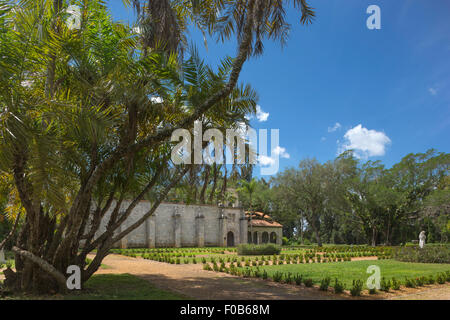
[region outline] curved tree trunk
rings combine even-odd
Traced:
[[[125,212],[119,211],[120,201],[114,210],[107,225],[107,231],[95,238],[90,236],[96,232],[84,234],[86,224],[94,215],[101,214],[104,210],[90,210],[95,189],[99,187],[101,179],[108,179],[116,164],[129,160],[130,168],[134,161],[134,155],[150,147],[157,147],[169,139],[175,128],[170,127],[136,141],[119,136],[118,142],[113,152],[100,161],[93,153],[89,166],[82,167],[83,174],[79,181],[79,187],[69,209],[55,216],[48,213],[42,206],[38,187],[29,180],[27,160],[28,145],[19,145],[15,146],[12,168],[15,183],[22,205],[27,213],[14,249],[17,272],[8,271],[7,282],[13,287],[26,292],[49,293],[66,292],[65,271],[69,265],[78,265],[82,271],[82,281],[85,282],[97,269],[113,244],[141,225],[153,213],[169,191],[188,170],[183,169],[169,179],[169,185],[163,184],[163,189],[149,212],[118,235],[114,234],[132,212],[133,205],[154,187],[153,181],[134,199]],[[235,86],[244,63],[252,51],[253,29],[253,14],[247,14],[243,35],[227,82],[223,87],[200,104],[191,114],[177,125],[181,128],[189,127],[207,111],[221,100],[227,97]],[[50,97],[55,89],[54,82],[54,71],[50,65],[47,90]],[[86,270],[85,268],[85,255],[98,247],[96,257]],[[84,248],[80,254],[81,240],[85,240]],[[130,190],[121,190],[121,198]],[[253,1],[249,1],[249,11],[253,5]],[[131,129],[123,135],[136,131]],[[55,0],[59,4],[61,0]]]

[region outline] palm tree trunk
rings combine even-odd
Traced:
[[[213,185],[210,192],[209,199],[209,203],[212,203],[213,201],[214,196],[217,184],[218,174],[217,165],[215,162],[213,165]]]
[[[209,165],[205,165],[205,174],[202,188],[201,190],[199,199],[201,204],[205,204],[205,194],[207,187],[209,183],[210,171],[210,167]]]

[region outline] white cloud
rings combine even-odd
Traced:
[[[341,128],[341,124],[338,122],[337,121],[333,127],[328,127],[328,131],[329,133],[334,132],[339,129]]]
[[[433,88],[429,88],[428,90],[430,94],[434,96],[435,95],[437,94],[437,89]]]
[[[275,159],[272,159],[274,158],[263,155],[259,155],[258,157],[258,161],[261,165],[266,166],[275,164]]]
[[[288,159],[290,158],[290,154],[286,152],[286,149],[282,147],[278,146],[272,149],[270,157],[265,155],[259,155],[258,157],[258,161],[260,165],[265,166],[271,166],[275,164],[278,160],[276,159],[283,158]]]
[[[383,156],[385,153],[385,149],[387,145],[391,143],[390,138],[383,132],[368,129],[364,127],[360,124],[350,129],[344,134],[344,142],[340,145],[338,149],[338,153],[341,153],[347,150],[351,149],[355,151],[355,156],[361,158],[366,158],[374,156]]]
[[[151,97],[150,98],[151,102],[156,103],[162,103],[163,101],[163,99],[161,97],[153,96]]]
[[[277,156],[275,155],[279,155],[282,158],[290,158],[290,155],[287,153],[285,148],[278,146],[272,150],[272,155]]]
[[[268,112],[264,112],[258,104],[256,107],[256,118],[257,118],[259,122],[263,122],[267,121],[268,117],[269,117],[269,113]]]

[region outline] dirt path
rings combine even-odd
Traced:
[[[403,289],[403,292],[396,295],[393,295],[386,299],[393,300],[450,300],[450,283],[445,283],[447,284],[440,285],[426,286],[428,287],[417,289]]]
[[[300,288],[290,285],[270,282],[257,279],[244,279],[223,273],[218,273],[210,271],[204,271],[201,264],[194,264],[176,265],[137,258],[132,258],[124,256],[110,254],[102,262],[110,268],[105,269],[101,269],[95,274],[100,274],[129,273],[150,281],[154,285],[162,289],[167,289],[190,297],[194,299],[217,300],[228,300],[235,299],[239,300],[254,299],[274,299],[297,300],[338,299],[345,299],[348,297],[332,295],[321,292],[316,288]]]

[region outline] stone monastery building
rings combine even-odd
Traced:
[[[259,212],[253,213],[250,226],[250,215],[237,207],[224,207],[209,205],[189,205],[178,203],[161,203],[152,216],[147,219],[144,223],[114,246],[122,248],[141,247],[194,247],[217,246],[235,246],[242,243],[272,243],[281,244],[282,232],[282,225],[274,221],[270,217]],[[132,224],[150,210],[151,205],[149,201],[141,201],[134,209],[130,216],[121,227],[123,230]],[[108,212],[103,219],[99,232],[104,232],[110,212]],[[129,202],[124,201],[122,207],[128,206]]]

